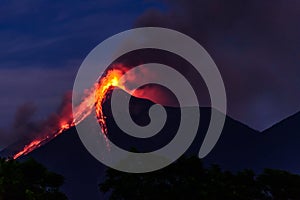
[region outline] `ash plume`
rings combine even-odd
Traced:
[[[299,102],[300,96],[299,89],[299,77],[297,76],[300,72],[299,63],[299,42],[300,27],[294,24],[299,24],[300,14],[300,1],[291,1],[287,3],[283,0],[266,1],[252,0],[239,1],[235,0],[224,1],[220,0],[193,0],[189,1],[179,0],[164,0],[167,9],[163,10],[155,9],[149,9],[140,16],[135,23],[135,27],[162,27],[174,29],[190,36],[202,45],[212,57],[221,72],[227,92],[229,115],[259,130],[263,130],[300,109]],[[179,69],[192,76],[193,72],[187,69],[186,65],[180,65]],[[201,95],[203,90],[196,87],[197,93]],[[169,60],[166,56],[163,60]]]
[[[0,149],[4,149],[6,147],[13,153],[19,150],[25,146],[29,142],[41,138],[45,138],[48,134],[57,129],[59,129],[60,123],[63,119],[66,123],[72,120],[72,115],[71,92],[67,92],[64,96],[60,105],[56,112],[50,114],[47,118],[43,120],[39,120],[34,118],[37,112],[36,106],[31,102],[25,103],[18,108],[15,114],[15,117],[12,126],[9,130],[0,130]]]

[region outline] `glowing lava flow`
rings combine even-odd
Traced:
[[[19,152],[14,155],[12,159],[16,159],[19,157],[27,154],[38,148],[62,133],[64,131],[78,124],[91,114],[94,106],[96,107],[96,111],[98,120],[101,126],[103,133],[107,135],[107,129],[106,124],[105,117],[102,110],[102,103],[106,100],[107,92],[111,90],[111,86],[116,86],[122,89],[126,88],[121,84],[119,82],[120,77],[123,75],[123,71],[119,69],[112,69],[107,72],[106,76],[102,77],[99,83],[96,84],[88,93],[89,93],[75,109],[72,117],[72,110],[65,116],[61,116],[57,125],[47,129],[47,133],[42,137],[34,140],[28,144]]]

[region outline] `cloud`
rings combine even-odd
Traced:
[[[98,1],[89,0],[85,1],[70,1],[66,0],[57,2],[46,0],[39,1],[27,0],[20,2],[16,0],[6,0],[1,2],[0,9],[1,14],[0,19],[1,28],[0,37],[0,92],[1,96],[0,101],[0,120],[1,118],[0,128],[7,129],[11,129],[14,122],[15,114],[24,102],[32,102],[37,109],[32,117],[32,121],[43,121],[47,119],[49,114],[56,110],[57,106],[60,104],[61,98],[66,92],[72,89],[76,73],[81,63],[89,52],[102,41],[110,36],[126,29],[131,28],[132,24],[138,15],[144,11],[145,3],[141,1],[137,3],[131,0],[116,0],[112,1],[108,0]],[[7,144],[6,138],[11,139],[12,130],[0,131],[0,143]],[[132,6],[134,2],[136,6]]]
[[[13,124],[9,129],[5,131],[0,129],[0,150],[8,146],[9,146],[11,151],[19,150],[22,148],[29,142],[39,138],[51,137],[60,129],[61,123],[69,123],[73,121],[72,109],[71,92],[67,92],[62,99],[59,108],[54,112],[50,114],[44,119],[38,119],[34,118],[37,110],[35,105],[32,103],[25,103],[18,108],[15,114]]]
[[[1,3],[0,10],[1,14],[0,19],[0,23],[2,28],[0,34],[0,68],[2,68],[2,63],[13,62],[19,62],[19,67],[24,67],[36,65],[43,65],[49,67],[63,66],[70,60],[84,59],[88,52],[104,39],[120,31],[130,27],[140,11],[136,10],[132,11],[130,7],[120,12],[120,0],[110,1],[103,1],[99,2],[95,1],[63,1],[55,2],[44,0],[38,2],[31,0],[26,0],[21,2],[13,0],[14,1],[5,1]],[[132,0],[127,0],[128,6]]]
[[[226,88],[228,97],[229,115],[257,129],[263,129],[300,109],[300,89],[299,78],[300,70],[299,66],[300,62],[299,52],[300,36],[300,27],[298,26],[300,17],[300,2],[295,0],[288,3],[283,0],[268,1],[250,0],[243,1],[235,0],[224,1],[220,0],[194,0],[190,1],[178,0],[166,0],[167,9],[163,11],[152,9],[145,12],[136,22],[136,27],[151,26],[157,26],[175,29],[184,33],[197,40],[207,50],[214,60],[222,73]]]
[[[5,130],[0,130],[0,149],[5,147],[10,144],[16,141],[25,140],[29,139],[33,137],[33,135],[37,134],[41,128],[40,123],[36,121],[33,121],[33,117],[36,111],[36,108],[33,103],[24,103],[24,104],[17,108],[17,110],[15,114],[12,127],[9,128],[11,129]]]
[[[33,68],[12,68],[0,69],[0,92],[1,96],[0,103],[0,111],[1,125],[6,128],[10,127],[13,122],[14,114],[19,106],[24,104],[24,102],[33,102],[36,106],[38,111],[35,113],[37,118],[43,119],[50,113],[54,111],[59,104],[63,95],[68,91],[72,90],[73,85],[73,81],[75,77],[77,68],[69,66],[70,67],[51,69],[44,69],[32,67]],[[73,66],[73,63],[69,64]]]
[[[37,67],[27,68],[0,68],[0,92],[1,96],[0,103],[0,117],[1,121],[0,138],[0,149],[4,148],[8,145],[16,142],[32,140],[32,139],[43,135],[44,131],[42,130],[53,128],[60,117],[71,111],[70,106],[66,106],[67,104],[71,105],[70,95],[67,91],[72,91],[72,84],[76,74],[76,68],[72,67],[74,63],[72,61],[69,67],[52,69],[48,68],[41,69]],[[61,105],[58,110],[58,105]]]

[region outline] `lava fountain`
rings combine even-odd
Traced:
[[[74,111],[72,115],[72,109],[68,109],[69,111],[60,116],[56,124],[52,125],[49,127],[45,128],[44,132],[47,132],[43,136],[35,139],[28,144],[24,146],[24,148],[13,156],[13,159],[17,159],[21,156],[26,155],[59,135],[64,131],[67,130],[83,121],[84,119],[92,113],[94,107],[95,107],[97,116],[96,116],[100,124],[104,137],[106,137],[107,131],[106,122],[105,117],[103,113],[102,106],[103,102],[106,100],[108,91],[114,87],[118,87],[126,91],[124,84],[118,82],[124,73],[124,70],[120,69],[112,69],[107,71],[106,75],[100,79],[99,83],[95,84],[93,88],[89,89],[79,105],[74,108]]]

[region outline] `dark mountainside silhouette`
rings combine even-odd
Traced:
[[[217,144],[210,154],[204,159],[204,163],[208,165],[216,163],[220,165],[222,169],[239,170],[249,168],[259,172],[266,167],[270,168],[287,170],[295,173],[299,173],[300,160],[298,158],[298,153],[300,150],[300,136],[298,133],[300,126],[300,112],[277,124],[263,132],[259,132],[227,116],[222,134]],[[89,154],[81,142],[75,128],[71,128],[47,144],[41,147],[19,160],[25,160],[32,157],[44,165],[50,170],[65,176],[65,183],[61,190],[72,200],[108,198],[98,191],[98,184],[104,180],[106,167]],[[178,108],[166,107],[168,118],[164,128],[156,135],[150,138],[144,139],[137,139],[123,133],[116,125],[111,116],[109,99],[104,104],[104,113],[108,116],[107,120],[107,124],[110,140],[121,147],[128,150],[134,147],[141,152],[153,151],[160,148],[169,142],[176,133],[179,123],[180,111]],[[132,117],[135,122],[141,125],[149,124],[148,109],[154,103],[148,100],[131,97],[130,108]],[[187,107],[186,109],[200,109],[201,115],[200,127],[196,137],[193,143],[186,153],[190,155],[197,155],[207,128],[210,117],[210,108]],[[1,156],[10,151],[9,147],[0,154]],[[116,90],[116,92],[125,92],[120,90]]]

